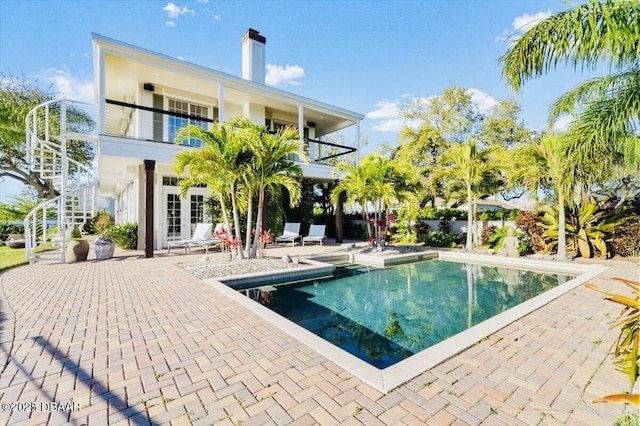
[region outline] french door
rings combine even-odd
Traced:
[[[198,223],[205,223],[210,222],[210,218],[206,214],[204,207],[204,202],[208,195],[207,188],[191,188],[187,193],[186,198],[181,198],[177,187],[163,187],[163,200],[162,215],[163,221],[161,229],[162,235],[162,246],[167,247],[168,241],[184,240],[191,238],[193,231]]]

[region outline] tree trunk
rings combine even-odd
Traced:
[[[566,242],[565,205],[564,196],[559,193],[558,200],[558,210],[559,215],[558,222],[558,243],[557,260],[567,260],[566,246]]]
[[[247,225],[246,232],[246,239],[244,251],[247,253],[249,252],[251,244],[251,232],[253,229],[252,221],[253,199],[253,191],[248,191],[247,218],[246,227]]]
[[[471,185],[467,183],[467,198],[468,202],[467,204],[468,208],[467,221],[467,235],[466,240],[465,251],[472,251],[472,233],[473,217],[472,196]]]
[[[231,195],[234,224],[236,238],[239,242],[237,249],[239,258],[241,259],[243,258],[242,241],[242,237],[240,229],[240,221],[236,197],[235,188],[232,189]]]
[[[229,227],[229,231],[230,230],[229,223],[228,214],[225,202],[224,201],[224,197],[220,193],[219,200],[221,207],[223,217],[223,221],[225,226]]]
[[[262,224],[262,217],[264,205],[264,200],[265,188],[259,188],[258,209],[256,222],[254,238],[252,247],[249,254],[249,258],[255,258],[257,253],[258,243],[259,242]]]

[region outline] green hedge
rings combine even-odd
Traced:
[[[112,238],[113,238],[117,245],[122,248],[128,250],[133,250],[137,249],[138,243],[138,223],[128,223],[121,225],[114,225],[110,227],[107,231],[107,235]]]

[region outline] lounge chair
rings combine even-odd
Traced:
[[[295,246],[295,242],[297,239],[301,239],[300,230],[300,223],[286,223],[282,235],[275,238],[275,243],[282,242],[292,242],[292,247]]]
[[[310,225],[309,234],[302,238],[302,246],[306,242],[319,242],[322,246],[323,241],[326,237],[325,233],[326,225]]]
[[[219,238],[211,237],[212,223],[198,223],[195,228],[191,239],[171,241],[168,242],[168,253],[170,253],[171,248],[184,247],[186,253],[190,253],[191,247],[200,246],[205,246],[207,255],[208,253],[208,246],[219,243],[221,241]]]
[[[205,254],[208,254],[208,250],[209,246],[221,243],[222,239],[218,237],[219,233],[223,231],[223,230],[230,234],[230,228],[225,224],[217,223],[213,232],[208,239],[201,240],[197,240],[190,243],[190,247],[205,246]]]

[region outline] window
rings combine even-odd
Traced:
[[[168,108],[169,112],[174,112],[194,117],[198,117],[208,119],[209,109],[208,107],[203,106],[173,99],[168,99]],[[180,129],[190,124],[200,127],[204,129],[208,129],[208,122],[188,118],[181,116],[177,116],[169,115],[168,125],[169,135],[169,141],[173,142],[179,130]],[[202,146],[203,144],[202,140],[194,138],[190,138],[183,143],[184,145],[195,146]]]

